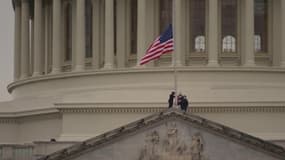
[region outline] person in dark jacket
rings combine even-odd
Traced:
[[[183,96],[181,100],[181,107],[182,111],[186,112],[188,107],[189,103],[186,96]]]
[[[169,96],[168,103],[169,104],[168,108],[172,108],[173,106],[173,101],[175,97],[175,93],[173,90]]]

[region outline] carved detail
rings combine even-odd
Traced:
[[[139,158],[139,160],[206,160],[205,156],[203,154],[203,147],[204,149],[202,137],[199,132],[193,135],[190,143],[181,141],[178,136],[178,130],[175,123],[173,123],[167,132],[167,138],[162,141],[161,141],[159,137],[160,137],[157,131],[154,131],[146,135],[145,143],[144,147],[141,151]]]
[[[202,159],[202,155],[201,154],[203,150],[203,143],[201,135],[198,133],[192,136],[192,140],[190,148],[190,152],[192,156],[192,160],[200,160]]]

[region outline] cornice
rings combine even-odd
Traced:
[[[128,114],[137,113],[155,113],[163,111],[167,109],[167,104],[163,103],[56,103],[54,108],[49,108],[34,110],[15,112],[0,112],[0,123],[5,124],[11,124],[20,123],[25,117],[30,118],[36,116],[55,114],[81,113],[124,113]],[[234,102],[229,103],[213,102],[191,102],[188,112],[200,114],[201,113],[263,113],[285,113],[285,102],[246,102],[242,103]]]
[[[167,103],[56,103],[55,105],[58,110],[63,113],[153,113],[162,111],[166,109]],[[270,112],[285,112],[285,102],[191,102],[188,112],[195,113],[248,113],[261,112],[265,113]]]
[[[48,112],[50,111],[45,112],[33,111],[35,112],[30,112],[30,114],[25,113],[23,116],[23,114],[19,114],[15,113],[15,114],[4,113],[0,113],[0,124],[21,124],[22,122],[33,121],[37,121],[41,119],[57,119],[61,117],[60,114],[61,113],[57,110],[56,112]]]
[[[26,111],[12,112],[0,112],[0,118],[7,118],[5,119],[14,118],[19,118],[33,116],[47,114],[58,113],[58,109],[54,108],[47,108],[45,109],[30,110]]]
[[[285,112],[285,107],[189,107],[188,112],[195,113],[276,113]],[[166,109],[166,107],[154,107],[156,108],[150,107],[137,107],[139,108],[124,107],[122,108],[115,107],[111,108],[59,108],[60,113],[151,113],[160,112]]]
[[[21,148],[32,148],[36,146],[32,144],[0,144],[0,148],[5,147]]]
[[[80,72],[63,72],[56,74],[52,74],[44,75],[33,77],[28,77],[24,79],[13,82],[8,85],[7,88],[10,93],[12,92],[14,88],[27,84],[44,81],[71,78],[75,77],[90,76],[96,76],[107,75],[114,74],[112,75],[139,73],[148,73],[169,72],[173,72],[173,67],[162,67],[158,68],[150,67],[135,67],[133,68],[115,69],[87,70]],[[256,72],[281,73],[285,73],[285,68],[275,67],[220,67],[190,67],[184,66],[182,67],[177,67],[177,71],[180,72]]]
[[[113,103],[56,103],[53,108],[48,108],[32,110],[23,111],[15,112],[0,112],[0,122],[11,122],[15,119],[34,116],[51,114],[64,113],[153,113],[160,112],[168,108],[166,103],[151,102],[149,103],[138,102],[130,103],[121,103],[115,102]],[[188,112],[195,113],[256,113],[280,113],[285,112],[285,102],[191,102]]]
[[[117,107],[115,108],[126,107],[138,108],[141,107],[161,107],[165,108],[167,105],[167,103],[157,102],[113,102],[105,103],[107,102],[101,103],[83,103],[69,102],[65,102],[63,103],[56,103],[54,104],[56,108],[86,108],[91,107],[96,108],[96,107],[100,108]],[[190,102],[189,106],[196,107],[281,107],[285,106],[285,101],[247,101],[249,102],[246,101],[242,102]]]

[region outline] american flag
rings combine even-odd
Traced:
[[[166,53],[168,53],[174,50],[174,42],[173,38],[172,25],[170,24],[166,30],[158,37],[155,40],[148,49],[145,55],[141,58],[140,63],[140,65],[145,65],[143,64],[150,62],[148,61],[154,60],[160,58],[160,56]]]

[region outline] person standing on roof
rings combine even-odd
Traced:
[[[187,99],[186,95],[184,95],[181,100],[181,107],[182,111],[186,112],[188,107],[189,103]]]
[[[168,103],[169,104],[168,108],[172,108],[173,106],[173,101],[175,97],[175,93],[173,90],[169,96]]]

